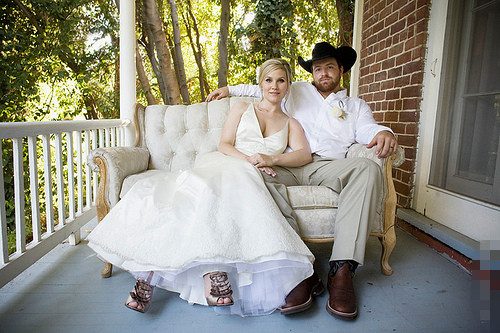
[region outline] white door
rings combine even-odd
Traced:
[[[500,22],[500,0],[464,0],[460,1],[433,1],[429,26],[429,37],[423,96],[417,173],[414,206],[415,210],[436,221],[477,240],[500,239]]]

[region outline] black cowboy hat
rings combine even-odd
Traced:
[[[312,59],[305,61],[302,57],[298,56],[298,61],[299,65],[303,67],[308,72],[312,73],[312,65],[314,61],[320,60],[332,57],[336,59],[339,65],[343,67],[344,73],[350,70],[356,61],[357,55],[356,51],[351,47],[347,46],[343,46],[336,48],[328,42],[322,42],[315,44],[315,45],[312,51]]]

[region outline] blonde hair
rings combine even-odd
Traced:
[[[289,63],[285,60],[280,58],[273,58],[265,61],[260,67],[258,71],[258,84],[261,88],[262,83],[269,74],[270,73],[276,70],[283,70],[286,74],[286,79],[288,86],[287,93],[285,97],[285,103],[287,99],[290,91],[290,87],[292,83],[292,79],[291,70]]]

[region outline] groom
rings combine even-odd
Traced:
[[[285,105],[285,110],[302,124],[313,154],[313,162],[300,168],[273,167],[276,173],[275,178],[263,173],[266,184],[284,215],[294,229],[298,229],[294,213],[288,200],[286,186],[301,185],[326,185],[339,194],[339,206],[335,224],[334,243],[330,260],[330,268],[327,285],[330,295],[326,306],[328,313],[342,318],[355,319],[358,313],[352,279],[358,264],[363,264],[366,243],[380,198],[378,196],[382,188],[382,172],[376,163],[367,159],[344,159],[349,146],[355,142],[366,144],[368,148],[375,147],[379,158],[385,158],[396,152],[397,142],[393,133],[389,128],[376,124],[369,106],[361,99],[348,97],[345,89],[340,88],[340,79],[342,74],[350,70],[357,58],[356,51],[350,47],[344,46],[337,48],[326,42],[320,42],[313,47],[311,59],[306,61],[300,56],[298,59],[299,64],[314,77],[312,82],[294,82],[291,86],[290,95]],[[281,309],[281,314],[291,314],[305,310],[312,304],[312,297],[321,294],[325,288],[315,272],[291,291]],[[239,85],[220,88],[208,95],[207,101],[218,99],[231,95],[236,96],[261,96],[258,86]]]

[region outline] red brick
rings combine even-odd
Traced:
[[[373,45],[377,42],[378,42],[377,36],[375,35],[371,35],[373,36],[368,37],[366,41],[367,41],[367,45]]]
[[[428,19],[429,17],[429,7],[431,6],[427,6],[418,9],[415,14],[416,16],[416,20],[417,22],[421,20],[422,19]]]
[[[400,97],[400,90],[398,89],[394,89],[386,92],[386,99],[388,100],[392,100],[399,99]]]
[[[405,129],[405,133],[408,134],[418,134],[418,128],[417,124],[413,123],[409,123],[411,124],[406,124]]]
[[[383,72],[380,72],[376,74],[375,75],[375,82],[380,82],[386,79],[387,77],[387,72],[385,71],[381,71]],[[380,89],[380,86],[379,87]]]
[[[407,86],[410,82],[410,75],[406,75],[406,76],[399,77],[395,79],[394,84],[397,87],[402,87]]]
[[[380,91],[380,83],[378,82],[374,82],[376,83],[370,84],[369,88],[369,92],[376,92]]]
[[[364,66],[360,68],[360,76],[364,76],[368,74],[369,74],[369,69],[368,67],[364,67]]]
[[[405,17],[412,13],[416,10],[416,3],[413,1],[411,1],[399,11],[399,17],[400,19]]]
[[[417,112],[415,111],[406,111],[400,113],[400,122],[417,122],[418,120]]]
[[[428,8],[430,7],[430,3],[429,0],[417,0],[417,5],[416,3],[417,8],[422,8],[420,7]]]
[[[403,102],[401,99],[399,99],[395,101],[395,110],[402,110]]]
[[[374,118],[377,123],[381,122],[383,119],[383,113],[378,112],[374,112],[373,115]]]
[[[410,27],[414,25],[416,21],[416,16],[414,12],[412,13],[406,17],[407,21],[407,26]]]
[[[410,191],[407,185],[408,184],[403,184],[395,180],[394,183],[394,185],[396,192],[402,195],[407,197],[410,195]],[[399,167],[403,167],[403,165]]]
[[[394,133],[405,133],[404,130],[405,132],[406,125],[401,123],[394,123],[390,126]]]
[[[383,50],[379,52],[376,55],[376,62],[380,62],[388,58],[388,50]]]
[[[381,69],[381,63],[377,63],[372,65],[371,65],[369,69],[370,69],[370,73],[376,73],[380,71]]]
[[[397,44],[392,46],[388,51],[389,58],[395,55],[401,54],[402,53],[404,48],[404,44],[403,43],[399,43]]]
[[[394,80],[387,80],[382,82],[381,83],[381,90],[386,90],[390,89],[394,87]]]
[[[384,22],[382,21],[378,21],[373,27],[373,33],[377,33],[384,29]]]
[[[420,97],[421,95],[421,87],[417,86],[410,86],[401,89],[401,96],[402,98],[415,97]]]
[[[385,70],[389,69],[394,67],[395,63],[395,58],[390,58],[382,62],[382,69]]]
[[[384,22],[386,27],[388,27],[397,21],[399,14],[398,16],[398,12],[395,12],[386,17],[385,22]]]
[[[373,94],[373,100],[379,102],[377,101],[381,101],[385,100],[385,92],[381,91],[379,91]],[[381,104],[379,110],[382,110],[383,108],[383,104]]]
[[[396,65],[399,66],[403,64],[409,63],[412,59],[412,55],[411,51],[408,51],[396,57]]]
[[[399,118],[399,113],[397,112],[385,112],[384,115],[384,120],[390,122],[397,122]]]
[[[417,98],[408,98],[403,100],[403,109],[406,110],[417,110],[417,109],[419,105],[419,99]]]
[[[383,11],[383,10],[386,6],[386,5],[385,1],[380,1],[376,3],[374,7],[374,11],[375,13],[379,13]]]
[[[406,20],[402,19],[404,20],[400,20],[393,24],[390,28],[390,34],[393,35],[403,30],[406,26]]]
[[[389,28],[385,28],[387,29],[382,30],[377,34],[377,38],[380,40],[382,40],[388,37],[390,33],[390,29]]]
[[[417,60],[422,60],[426,57],[425,56],[426,49],[424,45],[420,45],[422,46],[415,48],[412,52],[412,61]]]
[[[388,102],[388,106],[387,110],[395,110],[395,101],[390,101]]]
[[[392,68],[388,70],[388,78],[394,78],[402,75],[402,68],[401,66],[399,67]]]
[[[427,19],[423,19],[414,24],[415,28],[415,31],[417,34],[423,32],[427,32],[428,21]]]
[[[393,3],[393,10],[396,11],[404,6],[408,3],[408,0],[398,0],[394,2]]]
[[[422,84],[423,82],[423,77],[424,73],[422,72],[416,72],[418,73],[413,73],[411,76],[411,84]]]
[[[415,46],[415,40],[414,38],[411,38],[407,39],[404,43],[404,49],[405,51],[412,50]]]
[[[403,66],[403,75],[410,74],[417,72],[421,72],[423,68],[423,62],[419,60],[404,64]]]
[[[414,135],[404,135],[400,134],[402,135],[398,135],[398,142],[400,145],[411,146],[413,147],[416,146],[417,141],[417,137]]]

